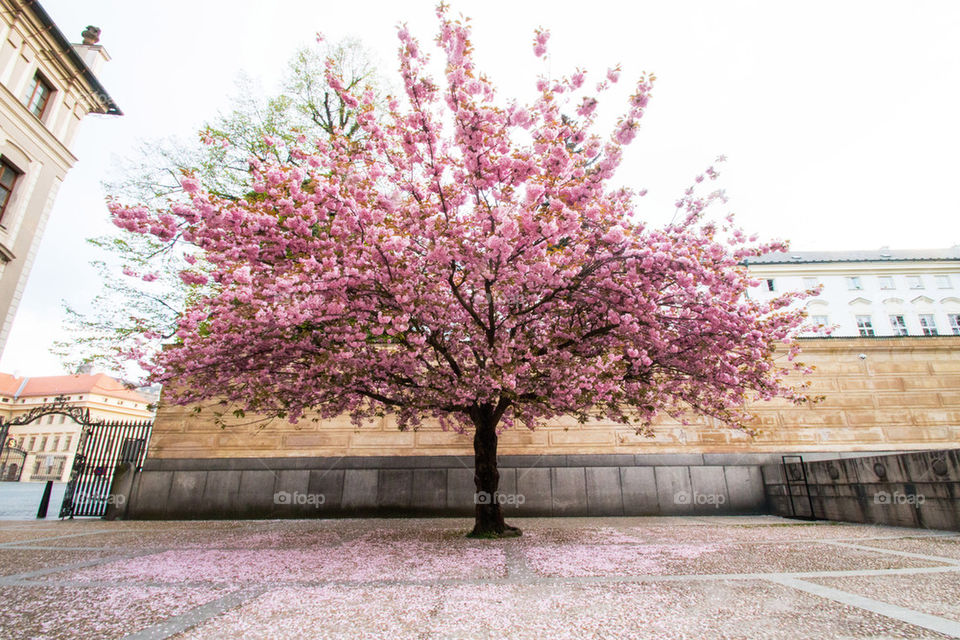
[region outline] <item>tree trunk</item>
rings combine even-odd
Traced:
[[[504,523],[501,498],[498,492],[499,474],[497,467],[497,444],[496,421],[488,411],[483,414],[475,422],[476,427],[474,440],[475,462],[475,482],[476,492],[474,496],[475,510],[475,526],[469,537],[491,538],[520,536],[520,530]]]

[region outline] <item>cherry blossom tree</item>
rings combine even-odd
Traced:
[[[789,306],[800,294],[788,293],[766,303],[750,300],[743,259],[785,247],[778,243],[759,244],[726,221],[712,224],[703,211],[723,193],[703,191],[718,174],[711,166],[677,203],[675,222],[651,229],[634,216],[634,192],[611,185],[614,173],[643,116],[655,77],[642,75],[611,135],[595,133],[597,101],[621,74],[615,67],[589,91],[584,70],[558,80],[539,79],[532,104],[499,100],[492,83],[475,68],[468,21],[452,19],[441,4],[437,42],[446,66],[442,84],[427,73],[427,56],[405,27],[399,28],[402,98],[388,98],[388,114],[377,115],[370,90],[346,86],[331,64],[325,81],[355,113],[361,136],[334,129],[329,136],[284,142],[284,153],[248,160],[254,193],[227,199],[206,191],[192,175],[181,180],[191,200],[162,209],[114,204],[114,222],[126,229],[197,246],[208,269],[189,269],[180,274],[185,283],[208,283],[211,293],[192,303],[181,318],[176,343],[146,363],[156,381],[171,383],[168,399],[184,405],[218,397],[245,410],[297,420],[315,412],[324,418],[349,413],[356,422],[390,412],[404,430],[430,420],[474,438],[476,494],[496,496],[498,433],[518,425],[530,427],[561,414],[631,424],[643,433],[660,412],[682,419],[694,412],[749,431],[745,404],[750,398],[804,400],[802,385],[787,385],[786,374],[800,366],[792,338],[804,318]],[[474,536],[517,535],[519,531],[505,523],[497,499],[477,500]],[[536,56],[545,54],[549,33],[540,29],[532,42]]]

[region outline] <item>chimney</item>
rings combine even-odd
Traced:
[[[74,49],[79,55],[86,65],[94,74],[98,73],[103,63],[110,60],[110,57],[102,45],[98,44],[101,31],[99,27],[89,25],[81,34],[82,40],[82,44],[73,44]]]

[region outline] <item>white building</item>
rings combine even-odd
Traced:
[[[0,372],[0,421],[9,422],[28,413],[33,409],[55,402],[59,398],[71,406],[88,410],[91,419],[109,421],[136,421],[151,420],[154,414],[150,399],[105,374],[84,374],[38,377],[19,377]],[[68,480],[79,442],[81,426],[65,415],[46,415],[27,424],[12,426],[7,435],[7,449],[14,447],[25,454],[24,459],[15,463],[19,468],[11,468],[13,463],[0,457],[0,481],[12,479],[23,481]]]
[[[110,58],[98,43],[100,29],[87,26],[81,44],[71,44],[36,0],[0,0],[0,353],[4,346],[59,186],[77,159],[70,150],[79,122],[90,113],[121,115],[120,111],[95,75],[101,64]]]
[[[810,320],[821,326],[812,335],[830,332],[832,336],[909,336],[960,335],[960,244],[946,249],[916,250],[893,250],[886,248],[874,251],[800,252],[773,253],[746,261],[750,272],[760,283],[749,292],[751,297],[765,300],[787,291],[808,289],[822,285],[821,293],[802,302]]]

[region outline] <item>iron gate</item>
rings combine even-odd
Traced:
[[[58,517],[91,516],[104,517],[111,497],[110,490],[115,471],[121,463],[130,463],[134,470],[139,471],[143,463],[152,426],[152,421],[133,422],[107,422],[85,426],[81,434],[77,452]]]
[[[801,455],[785,455],[781,457],[786,490],[791,510],[791,517],[799,519],[812,520],[818,519],[815,515],[812,497],[805,466]],[[788,458],[792,460],[788,463]]]
[[[16,482],[20,479],[26,458],[26,451],[18,447],[16,441],[11,437],[4,448],[0,443],[0,482]]]

